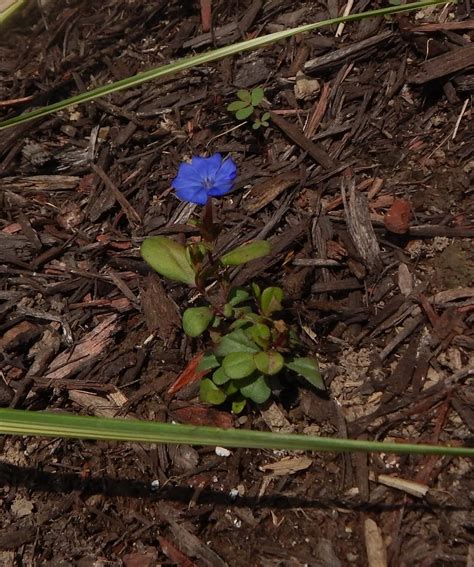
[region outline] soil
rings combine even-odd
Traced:
[[[0,132],[0,405],[36,411],[43,410],[306,433],[326,436],[467,445],[473,438],[473,212],[472,44],[474,29],[469,0],[442,8],[326,28],[158,80]],[[474,564],[473,466],[467,459],[417,456],[310,454],[161,445],[154,446],[53,439],[5,437],[1,440],[0,481],[0,566],[282,566],[464,566]],[[185,286],[172,284],[153,274],[138,255],[145,235],[195,236],[196,206],[177,201],[169,185],[183,159],[217,152],[232,156],[240,168],[234,191],[215,205],[223,229],[221,246],[264,237],[272,242],[272,255],[234,272],[235,283],[279,284],[285,289],[287,314],[298,324],[305,347],[319,358],[327,390],[323,393],[298,383],[279,392],[263,407],[251,407],[241,416],[200,404],[195,385],[170,395],[168,390],[195,354],[209,345],[183,336],[179,314],[194,297]],[[343,2],[212,1],[212,33],[203,34],[199,2],[118,0],[33,3],[0,36],[0,114],[2,119],[194,53],[342,13]],[[225,110],[240,88],[265,87],[264,107],[273,113],[269,126],[255,130]],[[371,7],[367,2],[355,0],[351,14]]]

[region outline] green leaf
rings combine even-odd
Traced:
[[[230,293],[228,299],[228,303],[233,306],[235,306],[247,300],[250,296],[249,292],[244,289],[240,288],[233,288]]]
[[[242,397],[240,397],[232,401],[232,413],[237,414],[237,415],[241,413],[245,407],[247,403],[246,399]]]
[[[225,372],[222,366],[221,366],[213,373],[212,378],[213,382],[217,385],[220,386],[229,382],[230,378]],[[228,394],[228,392],[225,393]]]
[[[223,255],[220,260],[223,265],[239,265],[259,258],[269,254],[271,250],[271,246],[269,242],[264,240],[257,240],[238,247]]]
[[[262,323],[256,323],[250,327],[245,331],[248,336],[258,345],[263,348],[267,348],[271,335],[270,328],[266,325]]]
[[[319,389],[325,389],[325,386],[321,376],[318,363],[316,359],[312,357],[299,357],[285,363],[286,367],[305,378],[310,384]]]
[[[259,404],[263,403],[268,400],[271,394],[271,390],[264,376],[260,375],[255,376],[257,377],[250,377],[246,379],[244,385],[240,387],[240,393],[247,398]]]
[[[242,329],[237,329],[226,335],[223,336],[214,353],[219,357],[222,357],[234,352],[245,352],[254,353],[260,350],[254,342],[250,340]]]
[[[197,372],[209,370],[219,367],[220,365],[219,361],[217,359],[214,354],[205,354],[199,363],[196,369]]]
[[[223,308],[223,313],[224,317],[228,319],[228,318],[232,317],[233,313],[233,308],[231,304],[227,303],[226,303]]]
[[[252,89],[251,96],[251,103],[253,107],[258,106],[263,99],[264,97],[264,89],[260,87],[259,87]]]
[[[227,396],[231,396],[239,391],[239,389],[238,385],[239,381],[238,380],[236,381],[229,381],[222,385],[221,388],[225,393]]]
[[[267,352],[262,352],[254,354],[254,361],[256,366],[259,371],[266,375],[274,375],[280,372],[284,365],[284,358],[279,352],[275,351],[269,351]]]
[[[212,322],[215,315],[212,309],[206,306],[201,307],[195,307],[186,309],[183,314],[182,323],[184,332],[191,337],[198,337],[207,329]]]
[[[235,112],[239,110],[248,106],[248,103],[243,101],[234,101],[227,106],[227,110],[231,112]]]
[[[226,399],[226,394],[208,378],[203,378],[200,383],[200,399],[205,403],[215,405],[219,405],[223,403]]]
[[[259,300],[261,296],[261,289],[259,285],[253,282],[251,284],[252,291],[256,299]]]
[[[222,367],[226,375],[233,379],[239,379],[244,378],[253,373],[256,367],[254,360],[254,356],[252,353],[244,352],[234,352],[227,355],[222,362]]]
[[[235,113],[235,117],[239,120],[243,120],[247,118],[254,112],[254,108],[252,106],[248,106],[236,111]]]
[[[269,112],[265,112],[261,117],[261,119],[262,123],[267,122],[270,118],[270,114]],[[265,124],[268,125],[268,124],[269,123]]]
[[[141,246],[141,255],[146,262],[157,272],[161,275],[173,280],[191,285],[195,285],[195,273],[187,258],[185,247],[173,240],[163,236],[156,236],[145,239]]]
[[[242,89],[240,90],[238,90],[236,94],[238,98],[242,101],[246,102],[246,104],[251,104],[251,94],[248,90]]]
[[[273,313],[282,309],[281,301],[283,300],[283,290],[278,287],[270,287],[263,290],[260,300],[261,311],[265,316],[269,316]]]
[[[257,121],[256,119],[254,123],[253,122],[252,128],[255,130],[259,129],[262,124],[258,118]]]

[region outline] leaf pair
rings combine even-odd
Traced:
[[[250,91],[241,89],[236,93],[239,100],[234,101],[227,106],[227,110],[235,114],[236,119],[240,120],[244,120],[251,116],[254,112],[256,107],[261,103],[264,97],[264,92],[263,88],[259,87]]]

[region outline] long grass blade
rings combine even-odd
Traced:
[[[63,413],[38,412],[10,409],[0,409],[0,434],[53,437],[132,442],[186,444],[209,446],[221,446],[233,448],[242,448],[352,452],[356,451],[384,453],[444,455],[474,457],[474,448],[436,445],[408,444],[327,438],[294,434],[287,434],[231,429],[220,429],[215,427],[160,423],[129,419],[89,417]]]
[[[193,67],[212,62],[231,55],[245,51],[256,49],[300,33],[305,33],[326,26],[356,21],[369,17],[382,16],[421,9],[428,6],[450,3],[450,0],[424,0],[418,2],[367,11],[334,18],[273,33],[220,48],[215,50],[189,57],[155,68],[137,74],[131,77],[114,82],[54,103],[23,114],[6,120],[0,123],[0,130],[22,123],[48,115],[71,106],[83,103],[129,88],[139,85],[148,81],[164,77]]]
[[[0,1],[0,5],[0,19],[0,26],[7,22],[8,19],[12,16],[25,4],[26,0],[16,0],[6,4],[3,8]]]

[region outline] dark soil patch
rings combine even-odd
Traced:
[[[473,22],[464,3],[425,11],[421,20],[407,15],[346,25],[340,38],[331,27],[154,82],[0,133],[0,405],[18,408],[172,421],[301,432],[328,436],[435,443],[469,443],[474,430],[472,375],[472,212],[473,140],[471,95]],[[280,452],[235,450],[227,458],[208,448],[101,443],[4,437],[0,467],[0,565],[97,566],[210,565],[214,566],[466,565],[473,561],[472,464],[464,459],[325,454],[289,455]],[[288,314],[301,324],[302,341],[320,358],[328,395],[298,386],[240,418],[200,405],[195,387],[169,395],[168,388],[202,344],[182,336],[179,314],[192,297],[184,286],[172,285],[152,274],[138,254],[141,240],[149,234],[193,235],[194,206],[178,202],[169,187],[181,160],[217,151],[231,155],[240,165],[234,192],[218,204],[223,246],[265,236],[273,243],[273,256],[238,270],[233,281],[283,285],[288,298]],[[0,37],[0,99],[3,118],[211,47],[334,15],[345,8],[341,2],[212,2],[213,32],[202,36],[198,2],[72,1],[29,10],[30,26],[15,22]],[[263,86],[273,122],[257,132],[236,122],[225,109],[239,87]],[[417,482],[421,492],[416,497],[397,482],[401,479]],[[356,0],[351,12],[363,11],[369,4]],[[281,460],[283,468],[277,473],[270,465]]]

